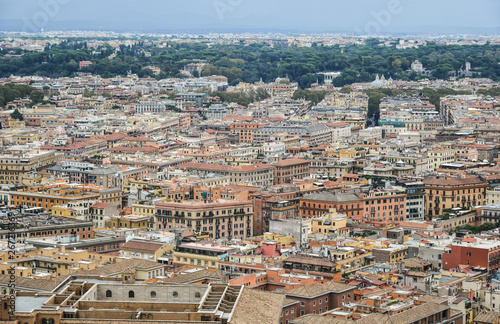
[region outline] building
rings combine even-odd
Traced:
[[[458,178],[443,177],[445,178],[430,178],[424,179],[426,198],[426,218],[431,219],[440,216],[445,209],[452,209],[458,207],[469,209],[472,207],[486,204],[486,190],[488,183],[477,177]]]
[[[191,243],[181,243],[172,254],[173,260],[174,268],[186,266],[197,267],[203,267],[211,269],[219,269],[219,262],[224,261],[228,254],[228,253],[238,251],[234,247],[222,246],[215,244]]]
[[[161,100],[151,100],[147,101],[140,101],[139,103],[135,103],[134,106],[135,113],[140,114],[147,112],[163,114],[166,111],[172,109],[168,109],[168,106],[175,106],[175,102],[173,101]]]
[[[185,101],[194,101],[197,107],[201,107],[203,103],[203,99],[208,95],[204,93],[185,92],[183,93],[179,93],[178,92],[177,97]]]
[[[159,203],[155,204],[157,224],[159,230],[179,227],[187,227],[192,229],[195,233],[208,235],[212,239],[218,239],[223,238],[230,239],[234,238],[245,239],[253,235],[253,203],[249,201],[222,200],[206,203],[202,201],[192,201],[170,202]]]
[[[165,254],[171,252],[174,247],[172,244],[169,244],[160,242],[140,240],[136,239],[132,239],[127,242],[121,246],[120,257],[127,258],[143,259],[156,262]]]
[[[32,150],[23,150],[18,153],[20,154],[14,153],[4,154],[0,155],[0,184],[10,184],[21,183],[23,175],[29,173],[37,171],[41,171],[54,165],[59,158],[54,151]]]
[[[446,249],[443,255],[443,264],[442,266],[444,270],[449,270],[460,266],[461,265],[465,265],[482,270],[485,270],[491,274],[500,268],[500,241],[489,241],[471,237],[469,238],[463,238],[461,242],[457,243],[452,243],[450,247]]]
[[[211,173],[222,176],[230,175],[230,184],[263,187],[272,186],[274,183],[274,166],[260,163],[248,165],[233,166],[216,164],[193,162],[188,162],[179,167],[183,169],[194,171],[202,175],[206,175]]]
[[[292,136],[299,136],[303,140],[308,142],[310,146],[317,146],[321,144],[326,144],[331,142],[333,138],[333,130],[328,126],[321,124],[314,125],[307,125],[303,126],[299,125],[272,125],[261,127],[253,131],[253,144],[262,145],[266,142],[270,141],[271,136],[277,133],[286,133]]]
[[[365,211],[364,217],[370,221],[376,221],[386,223],[406,221],[406,195],[404,192],[393,190],[373,190],[365,194],[360,194],[364,201]]]
[[[386,248],[380,248],[372,249],[372,254],[376,263],[397,263],[401,262],[405,258],[408,253],[408,248],[404,245],[393,245]]]
[[[310,176],[309,167],[311,161],[307,160],[296,158],[292,158],[279,161],[273,164],[274,168],[274,184],[276,185],[288,183],[292,183],[294,179],[302,179]]]
[[[363,199],[352,193],[326,192],[320,192],[306,195],[299,200],[299,208],[300,216],[304,218],[316,217],[328,212],[332,209],[336,209],[340,213],[346,214],[348,218],[363,215],[364,211],[364,204]]]
[[[346,284],[330,281],[323,284],[317,283],[301,287],[281,291],[281,293],[286,295],[289,298],[298,301],[295,312],[296,316],[303,316],[309,314],[321,314],[324,312],[340,307],[344,304],[354,302],[354,291],[357,287]]]

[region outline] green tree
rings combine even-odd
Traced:
[[[20,121],[23,121],[24,119],[24,117],[22,113],[20,113],[18,109],[14,109],[16,110],[12,113],[11,112],[11,117],[12,119],[16,119]]]
[[[38,90],[33,90],[30,95],[30,99],[35,102],[38,102],[43,100],[44,98],[44,93],[42,91]]]

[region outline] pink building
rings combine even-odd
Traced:
[[[83,69],[81,68],[86,67],[92,65],[92,62],[90,61],[79,61],[79,69]]]
[[[273,241],[267,241],[262,243],[262,253],[264,257],[270,257],[274,258],[275,257],[279,257],[281,254],[281,245],[279,242]]]

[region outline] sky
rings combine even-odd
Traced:
[[[500,0],[494,0],[299,0],[130,0],[0,0],[0,30],[36,32],[42,30],[97,30],[123,32],[147,32],[166,33],[189,32],[195,33],[218,32],[282,32],[286,33],[329,32],[345,32],[361,34],[410,33],[436,33],[440,34],[477,33],[500,33]]]

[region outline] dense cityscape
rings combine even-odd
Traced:
[[[95,31],[42,31],[32,32],[0,31],[0,286],[0,323],[38,324],[131,323],[203,323],[344,324],[403,323],[500,324],[500,38],[496,35],[360,35],[345,33],[126,33]]]

